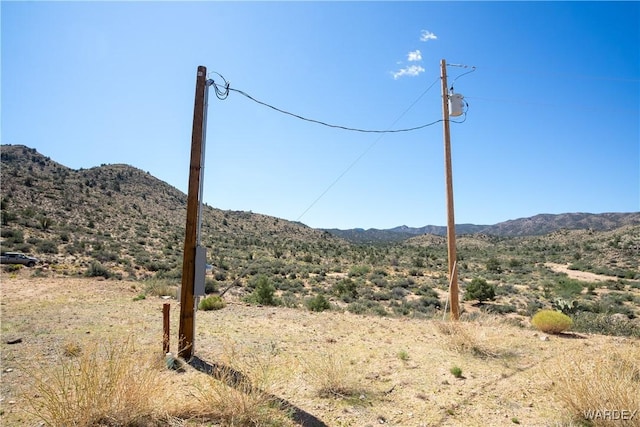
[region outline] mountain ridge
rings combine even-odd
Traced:
[[[14,195],[19,195],[21,209],[30,204],[40,217],[54,214],[59,215],[64,222],[74,221],[81,224],[94,222],[100,218],[93,210],[107,209],[100,205],[109,204],[112,197],[119,197],[123,200],[121,210],[135,217],[161,211],[165,222],[178,229],[184,225],[184,210],[186,206],[186,194],[172,186],[133,166],[125,164],[106,164],[89,168],[71,169],[23,145],[3,145],[1,146],[3,182],[2,189],[3,204],[7,204]],[[543,214],[509,220],[492,225],[456,224],[456,235],[481,234],[509,237],[542,235],[562,229],[590,229],[600,231],[607,231],[627,225],[640,225],[640,212],[614,213],[579,213]],[[446,235],[446,227],[431,225],[420,227],[397,226],[390,229],[362,229],[312,228],[300,223],[263,215],[261,220],[285,223],[296,229],[300,227],[322,234],[328,233],[338,238],[355,243],[387,243],[400,242],[423,234]],[[207,215],[215,215],[217,221],[224,221],[218,217],[233,215],[241,217],[261,215],[249,212],[227,211],[205,206]],[[48,182],[42,189],[38,189],[38,182]],[[42,197],[35,196],[36,190],[42,192]]]
[[[477,234],[484,234],[505,237],[539,236],[564,229],[571,230],[577,230],[581,229],[599,231],[608,231],[628,225],[640,225],[640,212],[621,213],[611,212],[594,214],[590,213],[577,212],[575,213],[549,214],[538,214],[533,216],[509,220],[492,225],[456,224],[456,235]],[[343,230],[339,229],[324,229],[332,234],[357,243],[396,242],[406,240],[412,237],[427,234],[446,236],[447,227],[430,225],[419,227],[410,227],[403,225],[389,229],[379,229],[373,228],[365,230],[360,228]]]

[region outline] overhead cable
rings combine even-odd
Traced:
[[[305,117],[279,108],[265,102],[261,101],[241,90],[229,87],[231,86],[221,74],[215,72],[224,82],[223,86],[212,81],[216,94],[219,99],[226,99],[230,91],[235,92],[261,105],[269,108],[281,113],[309,122],[314,123],[328,127],[349,131],[365,133],[375,133],[379,134],[394,133],[409,132],[419,130],[433,125],[442,122],[444,119],[439,119],[432,122],[410,128],[378,130],[366,129],[345,126],[333,124],[318,120]],[[424,94],[440,79],[436,79],[420,96],[409,108],[413,107]]]

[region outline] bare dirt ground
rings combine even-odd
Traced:
[[[510,426],[517,424],[528,426],[568,425],[569,414],[556,397],[559,385],[556,375],[565,368],[560,361],[567,355],[577,357],[606,352],[613,347],[640,354],[639,340],[593,335],[545,336],[530,329],[510,326],[496,318],[488,317],[472,322],[461,322],[460,329],[474,345],[489,350],[482,355],[462,350],[456,338],[443,333],[442,324],[437,321],[363,316],[333,311],[318,313],[285,308],[250,306],[240,302],[229,302],[223,310],[197,313],[195,354],[209,363],[236,353],[272,367],[271,392],[321,420],[326,426]],[[21,271],[17,276],[1,274],[1,345],[0,424],[8,426],[38,426],[41,422],[25,412],[28,399],[39,399],[25,385],[30,375],[28,361],[54,366],[63,346],[70,341],[82,346],[90,340],[133,339],[137,347],[162,353],[162,305],[168,301],[155,297],[134,301],[141,284],[122,281],[71,278],[34,278]],[[312,377],[318,375],[317,365],[324,361],[334,361],[346,368],[342,373],[358,385],[360,392],[353,398],[320,397]],[[193,371],[178,375],[169,370],[167,387],[183,388],[202,373]],[[174,350],[178,328],[179,303],[171,299],[171,345]],[[462,378],[455,378],[449,370],[456,365],[462,370]]]
[[[618,277],[602,275],[593,273],[575,270],[568,269],[569,265],[565,264],[560,264],[548,262],[544,264],[546,266],[555,272],[567,274],[569,278],[583,281],[596,282],[614,281],[614,282],[619,280]]]

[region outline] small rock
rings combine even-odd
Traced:
[[[7,368],[3,371],[6,373],[8,373],[13,372],[13,368]]]
[[[5,342],[10,345],[22,343],[22,338],[16,338],[14,339],[10,339]]]
[[[540,337],[540,340],[543,341],[549,341],[549,337],[545,335],[544,335]]]

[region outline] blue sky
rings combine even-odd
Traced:
[[[639,2],[51,2],[3,2],[1,6],[2,144],[25,144],[71,168],[89,168],[105,163],[126,163],[140,168],[186,192],[187,188],[196,72],[198,64],[224,76],[231,86],[264,102],[302,116],[342,126],[376,130],[410,128],[442,119],[440,61],[477,67],[474,72],[461,76],[468,68],[447,66],[448,80],[470,105],[464,123],[451,123],[451,136],[456,223],[491,224],[542,213],[587,212],[634,212],[640,210],[640,6]],[[384,134],[350,132],[307,122],[274,111],[233,92],[221,102],[210,92],[203,201],[214,207],[267,214],[321,228],[383,228],[446,224],[442,122],[412,132]],[[209,75],[219,84],[223,81],[217,74]]]

